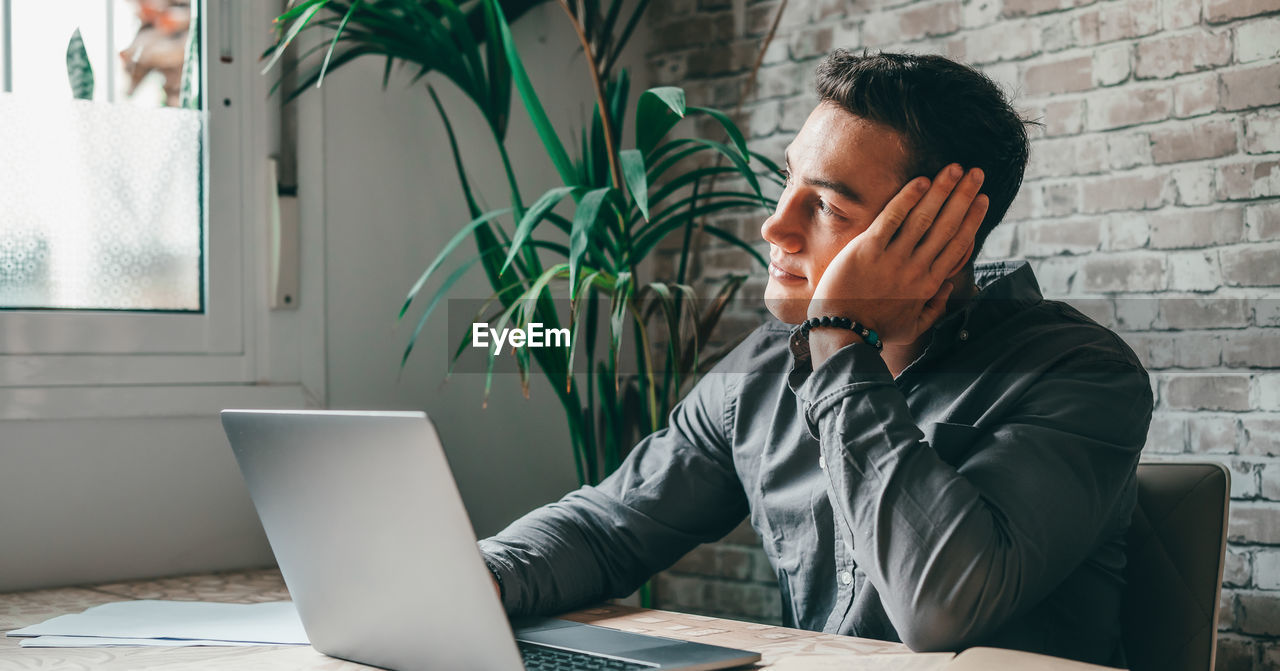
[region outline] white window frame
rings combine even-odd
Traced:
[[[0,310],[0,419],[14,419],[202,414],[221,405],[314,405],[323,402],[323,389],[304,389],[301,379],[319,380],[311,387],[323,387],[323,334],[318,335],[320,357],[311,363],[282,365],[271,362],[272,338],[279,340],[279,332],[298,332],[296,310],[269,311],[265,287],[268,218],[276,188],[270,181],[270,151],[279,134],[279,96],[267,97],[276,72],[263,77],[259,57],[270,42],[270,22],[280,8],[276,1],[206,0],[202,20],[206,34],[202,42],[206,122],[203,274],[205,286],[204,313],[22,310]],[[302,300],[321,305],[324,296],[305,296]],[[111,389],[128,393],[104,396]]]

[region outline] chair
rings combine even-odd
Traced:
[[[1132,671],[1209,671],[1213,670],[1226,538],[1230,474],[1222,464],[1202,463],[1141,463],[1138,468],[1138,499],[1127,538],[1126,590],[1122,605],[1122,626],[1127,659]]]

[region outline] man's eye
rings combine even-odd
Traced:
[[[791,179],[791,172],[787,169],[784,168],[779,170],[779,175],[785,183],[789,184]]]
[[[817,205],[817,209],[821,212],[825,214],[832,214],[832,211],[824,200],[818,198]]]

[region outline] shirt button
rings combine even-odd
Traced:
[[[853,579],[851,572],[847,571],[842,571],[839,575],[839,579],[842,584],[847,586],[852,583]]]
[[[820,468],[825,470],[826,466],[825,457],[820,455],[818,461],[819,466]]]
[[[967,341],[969,334],[967,330],[961,330],[958,335],[960,341]]]

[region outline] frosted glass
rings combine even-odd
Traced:
[[[0,308],[64,308],[201,311],[202,173],[201,147],[204,119],[203,111],[171,108],[152,109],[89,101],[50,101],[0,93]]]

